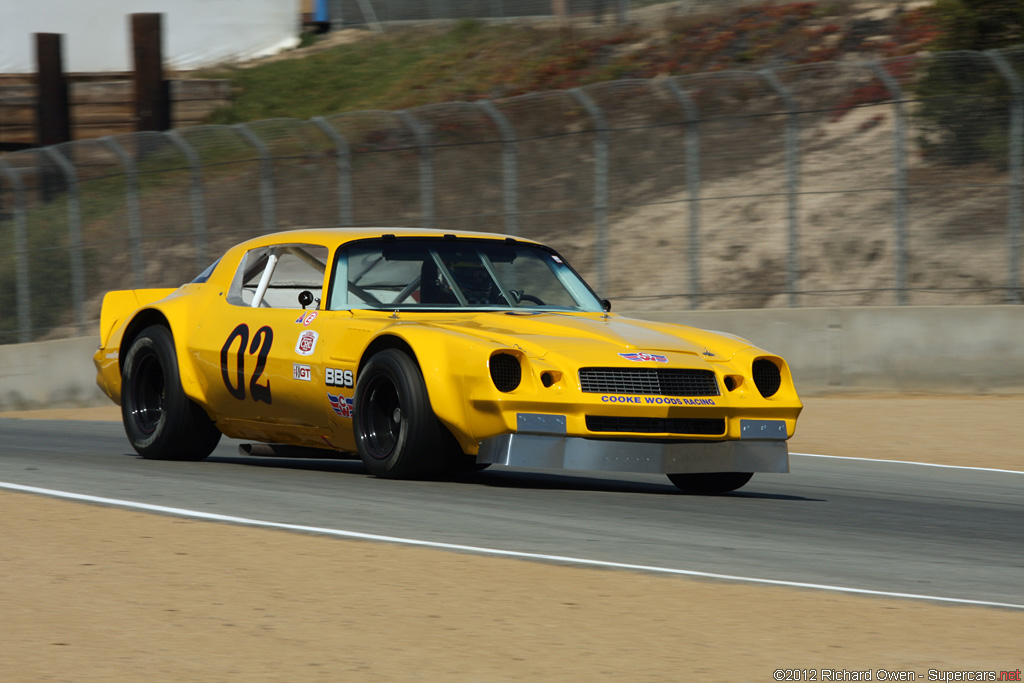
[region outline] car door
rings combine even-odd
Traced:
[[[322,397],[323,381],[320,359],[322,346],[320,335],[325,314],[320,307],[329,249],[321,245],[286,244],[252,249],[242,259],[229,291],[202,314],[200,341],[195,352],[203,367],[208,381],[207,394],[223,431],[229,434],[258,440],[324,446],[325,424],[329,406]]]

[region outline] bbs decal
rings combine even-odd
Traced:
[[[329,386],[350,388],[354,386],[354,375],[352,371],[333,368],[325,368],[325,384]]]

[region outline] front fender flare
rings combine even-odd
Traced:
[[[379,349],[395,345],[395,339],[412,354],[422,373],[433,412],[459,442],[464,452],[475,453],[479,445],[477,423],[481,418],[469,406],[467,377],[489,377],[488,361],[493,352],[507,346],[486,339],[442,329],[413,325],[398,324],[381,331],[367,346],[360,361],[360,367]]]

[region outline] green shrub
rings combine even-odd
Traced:
[[[988,161],[1005,164],[1008,144],[1008,113],[1010,102],[1010,86],[980,51],[1007,47],[1024,42],[1024,3],[1019,0],[938,0],[932,10],[941,30],[941,35],[932,48],[946,52],[928,60],[922,75],[914,87],[919,101],[915,112],[923,132],[919,142],[925,155],[944,163],[961,164]]]
[[[984,50],[1012,46],[1024,42],[1024,4],[1019,0],[936,0],[933,10],[942,29],[942,35],[933,47],[937,50]]]

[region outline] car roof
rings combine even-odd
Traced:
[[[242,255],[251,250],[275,245],[302,244],[320,245],[332,249],[356,240],[380,238],[386,235],[393,235],[397,237],[424,237],[441,238],[451,234],[458,238],[475,238],[499,241],[509,239],[528,244],[540,244],[535,241],[498,233],[481,232],[458,230],[453,231],[423,228],[393,227],[331,227],[329,228],[309,228],[275,232],[255,237],[228,248],[217,262],[217,266],[206,281],[213,283],[218,287],[228,287]]]
[[[393,235],[397,237],[432,237],[436,238],[452,235],[458,238],[480,238],[498,240],[509,238],[528,243],[535,241],[499,233],[456,230],[445,230],[422,228],[394,227],[336,227],[334,228],[313,228],[292,230],[272,233],[253,238],[237,246],[250,249],[277,244],[312,243],[333,247],[351,241]]]

